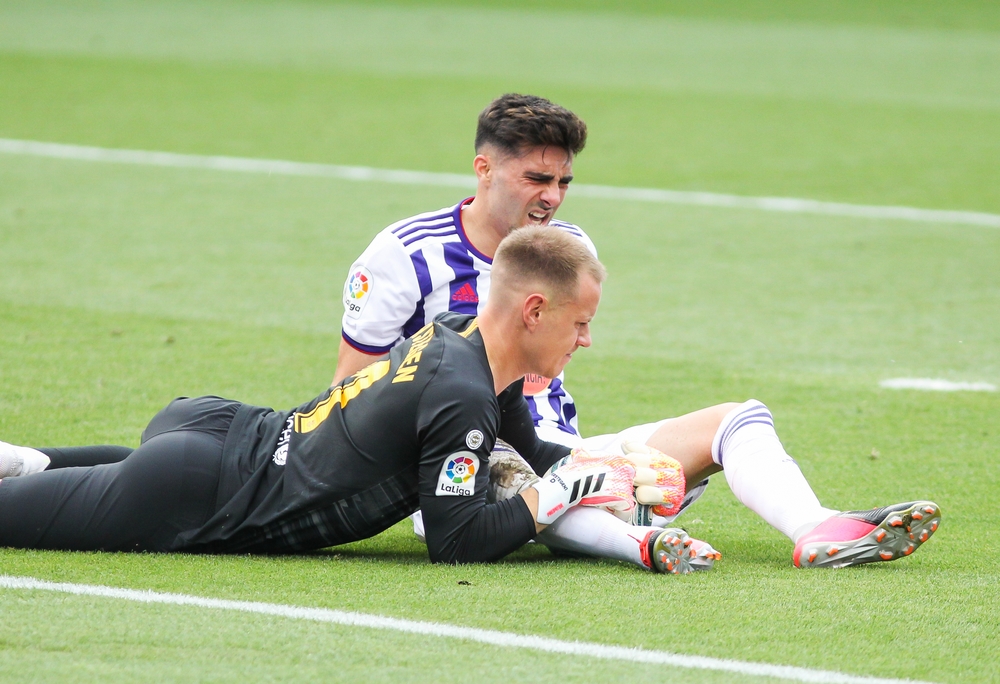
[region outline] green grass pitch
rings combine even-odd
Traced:
[[[559,560],[531,546],[495,566],[433,567],[405,523],[365,542],[304,556],[268,558],[52,553],[0,550],[0,574],[343,610],[694,655],[938,682],[998,682],[1000,523],[1000,393],[895,391],[879,388],[887,377],[921,377],[1000,384],[1000,231],[995,228],[632,203],[572,197],[559,214],[589,230],[611,272],[589,349],[567,371],[587,435],[731,400],[756,397],[770,404],[787,448],[829,507],[860,508],[926,496],[943,506],[943,527],[928,545],[904,561],[830,572],[794,570],[789,542],[737,503],[721,479],[681,521],[693,535],[710,541],[725,555],[713,571],[683,578],[656,576],[611,561]],[[574,168],[580,182],[1000,213],[1000,9],[986,2],[667,1],[615,3],[593,0],[346,4],[328,2],[0,1],[0,138],[468,173],[475,115],[494,95],[512,90],[540,93],[572,108],[588,120],[592,139]],[[334,373],[345,270],[375,232],[395,219],[454,203],[461,191],[440,188],[91,163],[0,154],[0,440],[40,445],[136,442],[148,419],[174,396],[211,393],[284,408],[319,393]],[[766,678],[554,655],[278,618],[6,589],[0,597],[0,681],[288,681],[622,681],[758,682]]]

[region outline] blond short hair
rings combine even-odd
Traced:
[[[514,289],[529,283],[540,285],[552,299],[563,301],[574,299],[578,295],[580,273],[588,273],[599,285],[606,279],[606,269],[581,240],[556,227],[531,225],[513,231],[501,241],[494,258],[492,273],[493,288]]]

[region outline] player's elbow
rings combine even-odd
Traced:
[[[449,532],[436,527],[425,515],[428,549],[431,561],[435,563],[461,564],[494,562],[503,558],[529,541],[536,534],[535,521],[523,499],[515,496],[515,499],[484,506],[464,525]]]
[[[509,551],[499,551],[478,545],[460,544],[456,542],[439,549],[432,549],[429,545],[428,549],[431,562],[437,564],[462,565],[494,562],[502,559]]]

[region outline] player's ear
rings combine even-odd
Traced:
[[[522,309],[522,319],[525,326],[529,332],[534,332],[541,321],[544,312],[548,304],[547,298],[542,293],[532,293],[525,298]]]
[[[489,180],[492,164],[490,158],[485,154],[481,153],[476,155],[473,162],[473,166],[478,180]]]

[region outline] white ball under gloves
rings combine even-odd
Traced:
[[[522,492],[540,479],[531,467],[512,446],[502,440],[497,439],[490,456],[489,465],[489,481],[487,491],[487,500],[490,504],[510,499]]]

